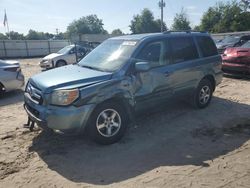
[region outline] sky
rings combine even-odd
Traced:
[[[0,33],[5,33],[6,29],[3,24],[4,16],[4,10],[6,9],[9,26],[10,30],[25,34],[31,29],[44,32],[55,33],[58,27],[59,32],[65,32],[68,26],[72,21],[91,14],[96,14],[98,18],[103,19],[104,27],[108,32],[112,32],[112,30],[119,28],[125,33],[130,33],[129,25],[134,15],[139,14],[145,8],[150,9],[153,13],[155,18],[160,18],[160,9],[158,6],[158,0],[0,0]],[[209,7],[215,5],[218,0],[165,0],[166,6],[164,9],[164,20],[167,24],[167,27],[170,28],[172,24],[175,14],[180,12],[183,7],[187,14],[192,26],[198,25],[203,14]]]

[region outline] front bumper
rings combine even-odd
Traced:
[[[42,60],[39,64],[39,66],[43,69],[49,69],[53,68],[53,62],[51,61],[46,61]]]
[[[48,129],[47,128],[55,130],[56,132],[69,133],[76,133],[76,134],[82,131],[85,127],[87,123],[88,118],[89,118],[91,113],[94,108],[93,104],[89,105],[85,105],[80,107],[70,106],[65,107],[51,106],[52,105],[45,106],[34,103],[28,93],[25,93],[24,97],[25,101],[24,108],[26,111],[28,115],[31,120],[37,123],[37,125],[44,129]]]
[[[233,74],[238,75],[236,74],[243,75],[250,75],[250,65],[243,64],[229,63],[224,62],[222,65],[222,69],[224,73],[229,74]]]

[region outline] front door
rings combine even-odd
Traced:
[[[168,46],[168,43],[165,39],[160,41],[150,42],[143,47],[141,51],[136,58],[136,62],[148,62],[150,66],[150,70],[146,72],[139,72],[135,73],[136,81],[136,90],[134,94],[136,102],[136,110],[139,111],[143,109],[152,107],[162,102],[167,98],[172,95],[173,91],[172,87],[171,70],[169,70],[168,66],[170,62]]]

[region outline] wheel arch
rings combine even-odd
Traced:
[[[212,85],[213,91],[215,91],[216,83],[215,79],[213,75],[210,74],[205,76],[200,80],[206,79],[210,81]]]
[[[64,62],[66,66],[68,64],[66,60],[62,59],[60,59],[55,62],[55,66],[57,67],[57,64],[60,62]]]
[[[98,106],[109,103],[115,103],[121,105],[124,109],[126,114],[128,114],[129,119],[131,122],[134,118],[134,112],[133,114],[134,109],[131,104],[130,105],[129,99],[127,99],[119,95],[116,95],[103,101],[97,105],[96,106],[94,110],[97,108],[98,108]]]

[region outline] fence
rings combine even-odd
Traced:
[[[54,52],[56,52],[62,48],[70,44],[69,41],[65,40],[1,40],[0,43],[0,59],[3,58],[25,57],[29,57],[44,56]]]
[[[62,48],[70,44],[70,42],[66,40],[0,40],[0,59],[3,58],[27,57],[45,56],[51,53],[56,52]],[[87,43],[91,42],[94,43],[99,43],[103,42],[103,41],[108,38],[116,36],[114,35],[97,35],[85,34],[87,35],[76,36],[70,40],[73,42],[80,43],[78,42]],[[250,34],[250,31],[243,31],[245,32],[223,33],[215,34],[211,34],[215,40],[222,39],[228,35],[241,35]]]

